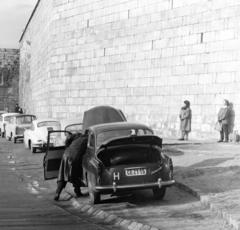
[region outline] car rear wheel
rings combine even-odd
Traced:
[[[17,141],[16,137],[13,138],[14,143],[18,142]]]
[[[166,192],[166,188],[164,187],[160,188],[153,188],[153,195],[156,200],[162,200],[164,197]]]
[[[90,204],[96,204],[100,202],[100,193],[94,190],[95,184],[93,176],[91,176],[88,174],[87,174],[88,190],[89,192]]]
[[[36,153],[36,147],[31,147],[31,151],[32,153]]]
[[[34,147],[32,146],[31,141],[29,141],[28,146],[32,153],[36,153],[36,147]]]

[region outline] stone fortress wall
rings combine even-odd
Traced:
[[[178,135],[179,123],[178,115],[184,99],[191,100],[193,115],[192,138],[210,138],[218,135],[214,128],[217,113],[224,98],[228,99],[233,102],[236,115],[236,129],[240,128],[240,2],[231,0],[94,0],[40,0],[20,41],[20,105],[29,112],[34,113],[39,117],[52,117],[62,119],[82,117],[83,111],[97,105],[107,104],[120,108],[126,115],[128,120],[146,123],[152,127],[157,133],[166,137],[174,137]]]
[[[0,110],[10,111],[8,112],[14,111],[15,105],[18,101],[18,96],[19,74],[19,50],[17,49],[6,49],[0,48]]]

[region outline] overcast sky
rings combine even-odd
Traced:
[[[0,0],[0,48],[18,48],[18,42],[27,22],[32,12],[37,1],[38,0]]]

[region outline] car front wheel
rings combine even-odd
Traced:
[[[8,137],[8,141],[11,141],[12,139],[12,134]]]
[[[164,198],[166,191],[166,187],[161,187],[163,188],[153,188],[153,195],[156,200],[162,200]]]
[[[90,204],[96,204],[100,202],[100,193],[94,190],[95,184],[93,177],[94,176],[90,176],[88,173],[87,175],[88,187],[90,202]]]

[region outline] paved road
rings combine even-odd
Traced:
[[[117,197],[103,196],[103,202],[96,206],[106,211],[124,218],[134,220],[146,224],[152,225],[164,230],[172,229],[199,230],[211,230],[230,229],[222,219],[214,215],[207,209],[202,207],[199,201],[192,196],[172,186],[167,192],[167,195],[163,201],[157,201],[153,200],[151,191],[136,192],[132,195],[121,197]],[[8,164],[11,165],[11,170],[15,172],[27,185],[27,190],[31,193],[35,194],[35,198],[33,200],[39,199],[52,205],[55,204],[61,207],[73,215],[84,215],[79,212],[78,207],[73,207],[69,201],[72,195],[66,196],[62,196],[60,202],[45,201],[48,199],[52,200],[56,184],[55,181],[43,181],[42,163],[43,153],[32,154],[29,150],[25,150],[22,144],[14,144],[3,141],[2,143],[9,148],[9,155]],[[88,197],[78,198],[78,202],[88,203]],[[72,190],[71,186],[67,186],[67,190],[72,194]],[[96,225],[102,223],[95,220]],[[54,213],[51,209],[48,213]],[[59,210],[56,206],[53,207]],[[56,217],[57,222],[58,217]]]
[[[61,230],[65,229],[72,230],[78,229],[94,230],[113,229],[95,221],[92,219],[78,213],[77,215],[70,213],[56,205],[53,201],[47,199],[43,196],[29,183],[25,179],[21,173],[21,169],[17,175],[14,167],[16,158],[12,157],[9,144],[1,141],[0,156],[0,186],[1,184],[0,193],[0,230],[29,230],[27,229],[35,230],[49,230],[56,229]],[[18,165],[19,169],[25,168],[25,171],[33,171],[38,168],[38,164],[28,164],[21,161]],[[38,186],[36,180],[34,186]]]

